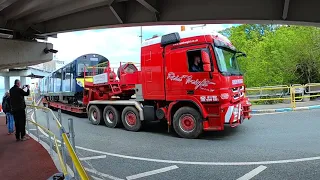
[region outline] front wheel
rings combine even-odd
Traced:
[[[100,108],[95,105],[91,105],[88,112],[88,117],[91,123],[95,125],[99,125],[102,124],[103,121],[101,121],[102,119],[102,114]]]
[[[201,119],[203,119],[202,118],[199,112],[193,108],[189,107],[180,107],[182,108],[178,109],[174,115],[173,120],[173,125],[174,129],[179,136],[185,138],[196,138],[202,133],[203,127]]]
[[[122,114],[122,122],[125,128],[130,131],[139,131],[142,125],[141,122],[138,110],[134,107],[130,106],[128,106],[124,108]]]

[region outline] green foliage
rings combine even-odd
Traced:
[[[278,25],[252,25],[246,24],[239,26],[230,28],[222,31],[221,33],[228,37],[237,49],[247,54],[246,58],[243,57],[239,58],[239,64],[245,76],[245,82],[248,87],[264,86],[290,84],[304,84],[312,82],[320,82],[320,29],[315,27]]]

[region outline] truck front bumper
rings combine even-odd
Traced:
[[[249,119],[251,118],[250,111],[251,113],[250,106],[251,108],[251,104],[248,100],[248,98],[245,98],[236,104],[230,104],[229,106],[225,107],[225,114],[223,114],[225,124],[230,124],[231,127],[235,127],[239,125],[240,124],[242,124],[245,119]]]
[[[217,131],[224,130],[224,126],[226,125],[230,125],[231,127],[235,127],[243,123],[245,119],[250,119],[251,117],[250,112],[251,112],[250,108],[251,104],[248,100],[247,97],[236,103],[225,103],[220,106],[218,112],[220,113],[213,116],[208,116],[207,120],[203,121],[203,129],[206,131]]]

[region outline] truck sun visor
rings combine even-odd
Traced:
[[[230,49],[234,51],[236,51],[236,48],[234,46],[230,45],[229,45],[225,42],[215,39],[214,41],[214,45],[218,47],[222,47]]]
[[[174,44],[180,42],[180,37],[179,33],[175,32],[176,33],[172,33],[165,35],[164,34],[161,38],[161,46],[163,47],[170,44]]]

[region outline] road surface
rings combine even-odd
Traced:
[[[222,132],[206,132],[198,139],[187,139],[179,138],[174,132],[168,133],[166,126],[156,123],[149,123],[139,132],[130,132],[122,128],[110,129],[103,125],[97,126],[92,124],[85,118],[78,118],[62,113],[64,127],[68,127],[67,119],[73,117],[76,137],[77,152],[90,176],[96,179],[190,179],[213,179],[230,180],[266,179],[320,179],[320,121],[319,116],[320,110],[306,111],[282,113],[263,115],[256,115],[250,120],[238,127],[233,129],[228,127]],[[47,125],[45,113],[40,110],[37,113],[37,121],[43,125]],[[58,134],[59,130],[55,128],[55,122],[51,119],[51,130]]]

